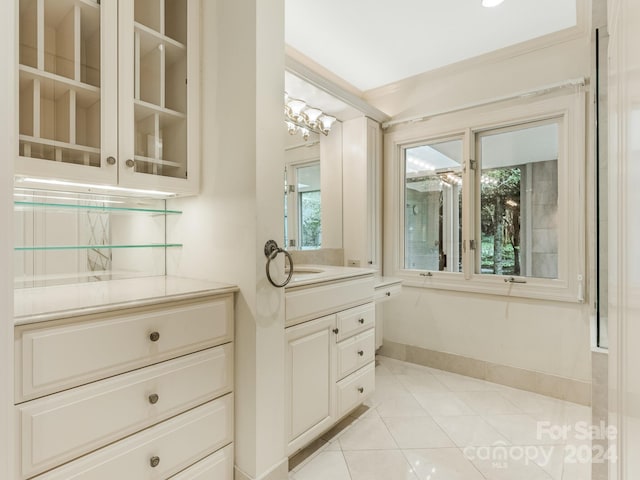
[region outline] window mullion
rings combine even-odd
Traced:
[[[471,248],[471,242],[475,237],[475,222],[474,218],[475,200],[475,177],[473,169],[471,167],[471,160],[475,159],[475,152],[474,137],[473,132],[469,129],[465,129],[463,153],[464,157],[463,180],[463,190],[462,194],[463,204],[462,223],[463,245],[463,266],[464,278],[467,280],[471,279],[475,269],[475,257],[474,252]]]

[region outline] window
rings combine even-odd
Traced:
[[[480,240],[478,273],[489,274],[558,279],[558,237],[557,226],[558,204],[558,147],[559,119],[535,125],[520,125],[510,128],[482,133],[477,138],[481,166],[480,179],[479,226],[476,236]]]
[[[404,269],[447,271],[460,272],[462,268],[461,248],[462,244],[461,216],[462,212],[462,163],[463,143],[461,138],[409,147],[404,150],[405,193],[404,226]]]
[[[569,301],[583,301],[585,253],[584,234],[585,131],[584,92],[568,95],[551,95],[542,99],[530,99],[491,111],[484,108],[442,115],[429,121],[393,126],[385,136],[385,180],[388,187],[385,203],[385,270],[391,275],[402,277],[406,285]]]
[[[285,191],[285,242],[291,247],[296,247],[300,249],[317,249],[321,247],[322,234],[321,215],[321,192],[320,161],[310,163],[289,165],[286,170]]]

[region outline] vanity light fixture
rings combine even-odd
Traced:
[[[501,4],[505,0],[482,0],[482,2],[481,2],[483,7],[490,8],[495,7]]]
[[[311,132],[327,135],[337,118],[326,114],[320,109],[307,105],[304,101],[297,99],[290,98],[285,91],[285,103],[284,107],[285,121],[287,128],[289,134],[294,135],[300,133],[305,141],[308,139]]]

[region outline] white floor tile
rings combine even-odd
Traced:
[[[552,480],[552,478],[533,461],[526,458],[520,458],[520,449],[523,447],[512,447],[511,451],[507,446],[508,458],[502,458],[503,450],[493,449],[486,459],[484,455],[473,460],[474,465],[480,470],[487,480]]]
[[[466,459],[459,449],[453,448],[444,448],[442,449],[430,449],[408,450],[403,451],[419,480],[484,480],[484,478],[470,461]]]
[[[441,429],[431,417],[393,417],[383,419],[398,446],[402,449],[427,448],[431,448],[454,447],[455,445],[445,432]]]
[[[342,450],[385,450],[398,449],[397,445],[383,421],[379,418],[370,418],[362,419],[355,423],[338,437]]]
[[[427,416],[428,414],[410,393],[406,393],[405,395],[392,397],[383,400],[378,404],[376,408],[380,417],[404,417]]]
[[[480,416],[439,416],[434,418],[440,426],[458,446],[462,447],[471,446],[481,446],[508,445],[509,441],[499,433]]]
[[[419,404],[432,416],[448,416],[471,415],[477,414],[459,397],[457,393],[451,392],[436,392],[434,393],[423,393],[414,395]]]
[[[490,415],[484,416],[484,419],[502,435],[508,439],[513,445],[555,445],[565,443],[561,440],[556,438],[552,435],[545,435],[541,429],[541,423],[530,416],[525,414],[517,414],[515,415]]]
[[[340,427],[322,436],[327,443],[289,474],[289,480],[590,480],[591,465],[588,460],[590,440],[576,437],[575,427],[589,426],[591,412],[589,408],[536,394],[450,373],[379,356],[376,371],[376,392],[366,403],[370,410],[360,409],[341,423]],[[548,427],[570,428],[560,440],[549,433],[541,438],[539,421]]]
[[[342,452],[337,452],[321,452],[295,472],[295,480],[352,480]]]
[[[459,392],[457,396],[465,403],[476,413],[482,415],[507,414],[515,414],[523,412],[511,402],[504,397],[499,391],[480,391],[478,392]]]
[[[523,412],[527,413],[536,414],[542,413],[549,414],[563,412],[565,408],[566,402],[527,391],[510,388],[505,388],[501,390],[502,395],[510,401]]]
[[[352,480],[417,480],[417,478],[408,462],[403,454],[400,450],[395,450],[391,451],[379,451],[343,452],[351,475]],[[330,477],[325,477],[325,480],[334,480]]]
[[[445,392],[449,390],[436,376],[429,373],[424,372],[417,374],[414,373],[410,374],[398,374],[396,377],[406,390],[413,394],[422,394],[438,392]]]
[[[452,391],[459,392],[495,391],[497,388],[494,384],[477,379],[451,373],[445,373],[443,374],[434,374],[433,376],[448,389]]]

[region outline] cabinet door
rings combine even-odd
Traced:
[[[335,382],[333,360],[334,335],[332,331],[335,327],[335,315],[330,315],[286,329],[286,431],[288,442],[288,454],[292,453],[301,447],[331,425],[334,419],[335,391],[334,386]]]
[[[54,179],[86,183],[117,183],[117,3],[112,1],[102,3],[94,0],[19,0],[19,157],[15,165],[18,178]]]
[[[199,89],[198,69],[199,59],[199,20],[200,0],[120,0],[119,5],[119,133],[120,142],[119,183],[124,186],[179,193],[197,193],[199,152],[198,127],[199,111],[197,93]]]

